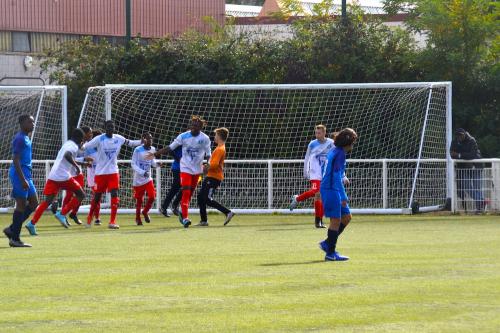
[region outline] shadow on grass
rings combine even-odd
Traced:
[[[277,263],[271,263],[261,264],[258,266],[267,267],[286,266],[303,265],[316,264],[326,262],[323,260],[310,260],[312,261],[299,262],[295,262],[281,263],[283,262]]]

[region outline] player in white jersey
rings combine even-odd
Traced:
[[[323,125],[317,125],[315,128],[315,133],[316,139],[309,143],[304,162],[304,177],[310,181],[311,188],[299,195],[293,195],[289,210],[293,210],[299,203],[314,196],[315,222],[316,228],[325,228],[322,221],[323,213],[323,207],[319,191],[322,178],[323,170],[328,152],[334,148],[335,148],[333,140],[326,137],[326,127]]]
[[[87,162],[92,162],[92,159],[88,157],[83,149],[79,149],[75,160],[78,164],[87,166]],[[84,133],[84,137],[83,142],[89,142],[93,137],[93,133],[92,129],[88,126],[81,126],[80,128]],[[76,224],[81,225],[82,223],[79,219],[77,215],[80,206],[78,205],[68,214],[69,218],[73,220]],[[80,172],[78,175],[75,170],[72,170],[72,174],[75,179],[80,185],[83,188],[85,184],[84,174]],[[69,204],[74,195],[71,191],[67,191],[63,201],[62,206]],[[54,211],[54,215],[57,211],[57,207]],[[69,220],[66,224],[70,225]]]
[[[111,229],[119,229],[119,225],[116,224],[116,218],[119,202],[118,192],[119,188],[119,171],[117,161],[122,145],[126,144],[131,147],[138,147],[142,142],[141,140],[129,140],[120,135],[114,134],[114,122],[108,119],[105,123],[105,134],[96,137],[91,141],[83,146],[86,149],[96,149],[96,159],[95,176],[94,180],[96,185],[94,200],[91,203],[91,207],[87,219],[87,227],[91,226],[92,219],[96,208],[101,199],[103,193],[110,192],[111,196],[111,213],[109,227]]]
[[[168,146],[158,151],[155,155],[160,156],[176,149],[177,147],[182,146],[182,156],[180,162],[182,199],[181,200],[181,213],[178,218],[186,229],[191,223],[188,217],[189,202],[203,172],[203,163],[205,158],[210,158],[211,154],[211,142],[209,137],[201,131],[206,124],[204,120],[198,116],[191,116],[191,130],[181,134]]]
[[[74,177],[74,173],[80,174],[81,170],[75,159],[79,150],[84,137],[84,132],[80,129],[76,129],[72,131],[71,139],[66,142],[59,151],[56,159],[48,176],[43,193],[45,195],[45,199],[37,208],[31,222],[31,226],[35,226],[43,213],[53,201],[56,195],[62,190],[71,191],[74,195],[69,202],[63,206],[60,212],[56,212],[55,216],[64,227],[68,227],[65,215],[78,206],[85,197],[85,193],[80,185]],[[34,233],[29,229],[31,235],[36,235],[36,231],[33,227]]]
[[[157,150],[152,145],[152,136],[149,132],[142,135],[143,144],[135,149],[132,157],[132,161],[131,165],[134,171],[133,184],[134,196],[136,200],[136,224],[140,226],[143,225],[141,218],[141,208],[145,194],[147,193],[148,198],[143,210],[142,209],[142,214],[146,223],[150,223],[150,218],[148,213],[154,203],[156,196],[156,192],[151,174],[151,168],[159,166],[155,160],[150,158],[150,153],[154,154]]]

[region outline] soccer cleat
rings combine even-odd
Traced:
[[[183,224],[183,218],[181,214],[179,214],[178,216],[177,214],[179,222],[182,224]]]
[[[191,224],[191,222],[188,218],[184,218],[186,219],[183,219],[182,223],[184,227],[184,228],[188,228]]]
[[[149,217],[148,213],[142,212],[142,214],[146,223],[150,223],[151,222],[150,215]]]
[[[136,219],[135,223],[136,223],[137,226],[143,226],[143,224],[141,220],[140,219]]]
[[[31,249],[32,245],[31,244],[25,243],[20,240],[16,240],[10,239],[9,244],[10,247],[30,247]]]
[[[181,214],[181,212],[180,212],[178,207],[174,207],[172,210],[172,213],[176,216],[180,216]]]
[[[10,228],[11,227],[7,227],[3,229],[3,232],[5,235],[9,240],[13,238],[13,234]]]
[[[325,261],[345,261],[349,260],[349,257],[345,256],[343,256],[336,251],[332,252],[334,253],[326,254],[325,259]]]
[[[102,224],[100,219],[97,219],[93,222],[95,223],[93,224],[98,226]]]
[[[208,222],[206,221],[200,221],[198,225],[196,226],[209,226]]]
[[[59,212],[55,212],[57,213],[54,215],[56,219],[60,222],[63,227],[68,228],[69,228],[69,225],[67,223],[66,217]]]
[[[226,216],[225,223],[224,221],[224,226],[225,226],[230,222],[233,217],[234,217],[235,213],[234,213],[230,211]]]
[[[323,241],[319,243],[318,244],[320,249],[326,253],[324,254],[328,254],[329,250],[328,244],[327,243],[325,239],[324,241]]]
[[[65,218],[66,224],[69,226],[71,226],[71,224],[68,220],[66,216]]]
[[[298,203],[297,199],[298,195],[294,195],[293,197],[292,195],[292,200],[289,207],[289,210],[292,211],[297,207]]]
[[[169,213],[167,208],[161,207],[159,210],[162,215],[168,218],[172,216]]]
[[[36,226],[30,221],[31,222],[26,223],[25,227],[28,231],[31,236],[35,236],[38,235],[36,230]]]
[[[318,228],[326,228],[321,219],[319,219],[315,221],[315,227]]]
[[[120,228],[119,225],[118,225],[114,223],[110,223],[108,226],[109,229],[118,229]]]
[[[77,225],[81,225],[82,223],[81,219],[80,221],[76,214],[70,214],[69,216]]]

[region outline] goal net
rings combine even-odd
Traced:
[[[303,178],[303,159],[308,144],[314,137],[314,125],[325,124],[329,133],[347,127],[355,128],[360,137],[348,159],[347,176],[352,180],[347,190],[351,207],[359,212],[405,212],[416,202],[421,208],[442,205],[449,194],[449,164],[446,151],[451,139],[451,105],[450,100],[451,82],[424,83],[289,85],[111,85],[89,88],[80,118],[79,124],[102,128],[106,119],[114,120],[117,133],[129,138],[139,138],[144,131],[152,133],[157,147],[168,145],[179,133],[188,130],[190,115],[200,115],[209,122],[204,131],[212,137],[214,128],[225,126],[231,131],[227,145],[226,179],[217,194],[218,198],[231,208],[258,212],[287,211],[291,196],[308,188],[308,181]],[[123,208],[134,208],[130,187],[132,174],[128,161],[133,153],[129,147],[122,150],[123,166],[121,170]],[[163,197],[171,182],[170,169],[157,169],[156,181],[159,196]],[[298,212],[303,212],[312,205],[306,202],[299,206]]]
[[[35,184],[39,189],[43,189],[47,168],[51,164],[47,161],[54,159],[61,145],[66,139],[66,87],[60,86],[0,86],[0,155],[2,176],[0,180],[0,210],[4,210],[8,207],[12,207],[15,203],[11,198],[11,186],[9,181],[8,172],[12,157],[12,138],[19,130],[18,117],[23,114],[30,114],[35,120],[35,128],[31,135],[33,156],[33,176]]]

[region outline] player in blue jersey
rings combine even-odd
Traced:
[[[182,157],[182,146],[180,146],[170,152],[174,160],[174,161],[171,167],[172,177],[172,184],[161,206],[160,211],[165,217],[170,217],[170,214],[168,212],[168,207],[172,201],[172,211],[174,215],[179,216],[179,206],[182,194],[180,180],[180,161]]]
[[[325,216],[330,219],[330,222],[327,234],[327,239],[319,243],[321,249],[326,253],[325,261],[344,261],[350,258],[340,255],[336,250],[336,246],[338,238],[350,221],[351,215],[349,208],[347,195],[344,186],[343,178],[345,174],[346,162],[346,154],[352,150],[354,144],[358,137],[356,133],[353,129],[347,128],[341,131],[335,136],[334,143],[336,147],[328,153],[324,172],[320,187],[320,190]]]
[[[29,134],[33,131],[35,122],[33,117],[25,114],[20,116],[18,119],[20,126],[20,130],[14,137],[12,143],[13,162],[10,167],[9,172],[9,178],[13,187],[12,196],[16,202],[16,206],[13,215],[13,221],[11,225],[3,230],[9,241],[10,247],[31,247],[31,245],[21,241],[20,236],[23,223],[38,206],[37,192],[32,179],[32,143]]]

